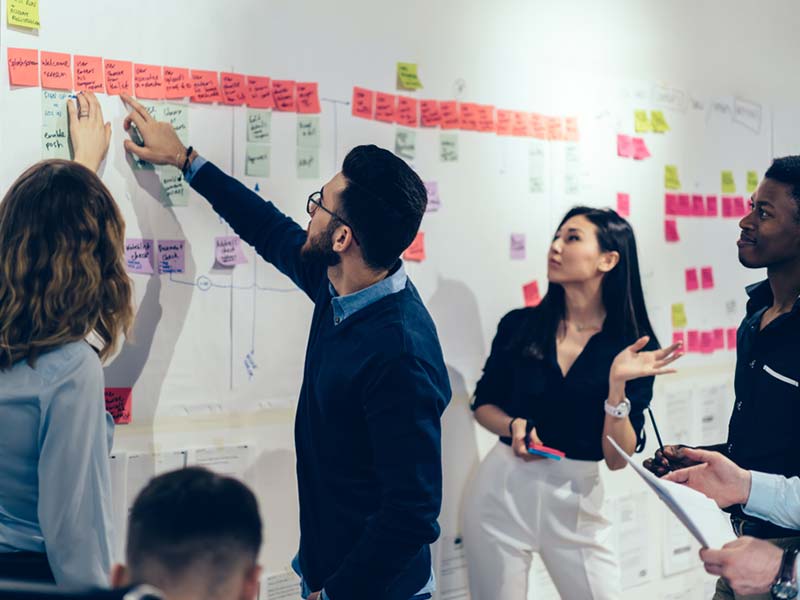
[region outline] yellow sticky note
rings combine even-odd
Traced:
[[[721,177],[722,193],[736,193],[736,187],[734,177],[732,171],[721,171]]]
[[[755,171],[747,171],[747,193],[753,193],[757,189],[759,181],[758,173]]]
[[[679,190],[681,187],[677,166],[673,165],[665,165],[664,184],[666,189]]]
[[[651,123],[653,131],[657,133],[662,133],[666,132],[670,130],[669,126],[662,111],[660,110],[654,110],[650,112],[651,118]]]
[[[39,29],[40,25],[39,18],[39,0],[8,0],[7,7],[7,19],[8,25],[30,29]]]
[[[397,62],[397,89],[406,90],[413,90],[420,89],[423,87],[419,79],[417,71],[417,64],[413,63],[407,63]]]
[[[651,132],[651,125],[646,110],[634,110],[635,131],[639,133]]]
[[[673,328],[678,329],[683,328],[687,326],[688,322],[685,311],[685,307],[683,303],[676,303],[672,305],[672,322]]]

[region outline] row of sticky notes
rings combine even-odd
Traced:
[[[113,418],[115,424],[127,424],[131,422],[132,404],[132,388],[104,388],[105,405],[105,409]]]
[[[708,331],[693,330],[683,331],[674,331],[673,334],[672,344],[682,342],[684,352],[709,354],[719,350],[725,350],[727,341],[727,350],[736,350],[736,344],[737,328],[716,328]]]
[[[412,242],[402,255],[402,259],[415,262],[420,262],[424,261],[426,257],[425,246],[425,236],[424,232],[418,232],[416,236]]]
[[[622,134],[617,135],[617,153],[619,157],[628,158],[632,158],[636,160],[643,160],[651,156],[644,139],[640,137],[634,137]]]
[[[130,238],[125,240],[125,257],[128,271],[132,273],[149,274],[154,273],[154,266],[155,256],[153,251],[154,243],[152,239],[138,239]],[[185,240],[157,240],[159,273],[183,273],[185,268]]]
[[[708,266],[700,268],[700,279],[698,279],[698,272],[696,268],[689,268],[685,269],[685,286],[687,292],[695,291],[701,288],[704,289],[714,289],[714,279],[712,267]]]
[[[233,106],[246,105],[255,108],[274,108],[279,111],[305,113],[320,113],[320,103],[317,82],[297,82],[293,80],[275,80],[261,76],[246,76],[242,74],[133,63],[129,61],[105,59],[101,57],[42,51],[35,49],[8,48],[8,63],[10,83],[16,86],[40,86],[47,89],[85,91],[115,95],[123,93],[150,100],[190,98],[193,103],[220,103]]]
[[[681,184],[677,165],[665,165],[664,178],[665,189],[676,190],[681,190]],[[736,194],[736,185],[734,176],[732,171],[724,169],[721,173],[721,191],[725,194]],[[759,181],[757,171],[747,171],[746,179],[747,183],[746,188],[748,193],[752,193],[756,190]]]
[[[690,195],[685,193],[681,194],[665,193],[665,214],[669,216],[715,217],[719,214],[718,199],[716,195],[708,195],[696,194]],[[722,218],[729,218],[744,217],[749,209],[743,196],[734,197],[722,196]]]
[[[649,132],[664,133],[671,130],[662,111],[660,110],[651,110],[649,118],[646,110],[634,110],[634,125],[636,133],[645,133]]]
[[[354,86],[352,101],[352,116],[412,127],[422,127],[485,132],[508,136],[531,137],[546,140],[579,141],[578,118],[546,116],[536,113],[499,109],[492,105],[487,105],[454,101],[420,100],[407,96],[374,91]]]

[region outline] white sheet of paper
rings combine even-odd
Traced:
[[[667,392],[663,404],[665,408],[666,426],[662,432],[663,440],[672,440],[676,443],[692,444],[694,440],[692,425],[694,421],[692,408],[693,393],[691,389]]]
[[[648,532],[647,495],[646,491],[635,494],[629,494],[615,499],[613,508],[615,532],[617,537],[618,554],[621,566],[621,583],[623,590],[642,584],[651,580],[652,576],[650,565],[650,547]]]
[[[697,543],[690,532],[685,527],[680,527],[673,514],[664,512],[662,523],[663,527],[662,536],[662,567],[664,576],[668,576],[685,571],[697,566]]]
[[[443,536],[440,543],[441,559],[439,585],[441,600],[470,600],[468,585],[466,558],[461,537]]]
[[[284,572],[262,576],[259,591],[259,600],[299,600],[301,593],[300,578],[293,572]]]
[[[127,514],[127,468],[128,458],[125,452],[116,452],[109,457],[112,509],[112,520],[114,531],[114,558],[116,562],[124,563],[124,551],[126,534]]]
[[[191,459],[191,464],[205,467],[217,473],[242,479],[249,462],[250,452],[250,447],[246,444],[241,445],[224,447],[220,448],[210,448],[198,449],[194,451],[194,455]]]

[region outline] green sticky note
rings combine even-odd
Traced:
[[[39,10],[39,0],[8,0],[7,7],[7,21],[9,26],[14,26],[29,29],[40,29]]]
[[[545,192],[545,142],[535,140],[530,142],[529,151],[529,191],[536,194]]]
[[[678,170],[677,166],[673,165],[665,165],[664,185],[666,189],[679,190],[681,187]]]
[[[723,193],[736,193],[736,187],[734,177],[732,171],[725,170],[721,172],[721,185]]]
[[[758,186],[759,180],[758,173],[755,171],[747,171],[747,192],[751,193],[755,192]]]
[[[72,150],[69,138],[69,126],[67,108],[67,101],[72,96],[72,92],[59,92],[47,90],[42,90],[42,159],[56,158],[68,160],[72,158]]]
[[[270,171],[270,146],[264,144],[252,143],[248,143],[246,147],[245,166],[245,173],[247,176],[260,177],[269,177]]]
[[[258,109],[248,108],[247,113],[247,142],[271,143],[271,117],[272,111],[268,109]]]
[[[634,113],[635,131],[638,133],[644,133],[652,131],[648,115],[646,110],[635,110]]]
[[[298,116],[297,121],[297,145],[301,147],[320,148],[320,121],[319,116],[314,116]]]
[[[664,133],[670,130],[669,126],[662,111],[660,110],[652,110],[650,114],[651,118],[650,120],[653,131],[657,133]]]
[[[678,329],[686,327],[688,324],[688,322],[685,311],[685,307],[683,303],[676,303],[672,305],[672,322],[673,328]]]
[[[156,170],[162,187],[162,197],[165,205],[170,206],[188,206],[189,188],[179,168],[169,165],[157,166]]]
[[[138,101],[151,117],[156,120],[161,120],[161,107],[160,103],[143,100]],[[131,157],[134,167],[141,170],[148,170],[152,171],[155,170],[155,166],[150,163],[139,158],[135,153],[131,153]],[[188,122],[188,112],[187,114],[187,124]]]
[[[395,143],[395,154],[398,156],[407,160],[414,160],[416,153],[416,132],[412,130],[399,128],[396,130]]]
[[[168,122],[172,125],[182,144],[189,146],[189,105],[173,103],[162,103],[164,104],[154,106],[155,113],[158,120]]]
[[[307,147],[297,147],[297,177],[300,179],[319,179],[319,148]]]
[[[458,138],[458,133],[442,132],[440,135],[440,162],[457,162],[459,157]]]
[[[416,63],[411,63],[397,62],[397,89],[404,90],[415,90],[423,88],[418,76]]]

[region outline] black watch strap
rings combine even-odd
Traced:
[[[779,600],[790,600],[796,598],[798,594],[798,583],[796,576],[795,567],[798,553],[800,553],[800,548],[787,548],[784,551],[782,560],[777,579],[771,588],[771,594],[774,599]]]

